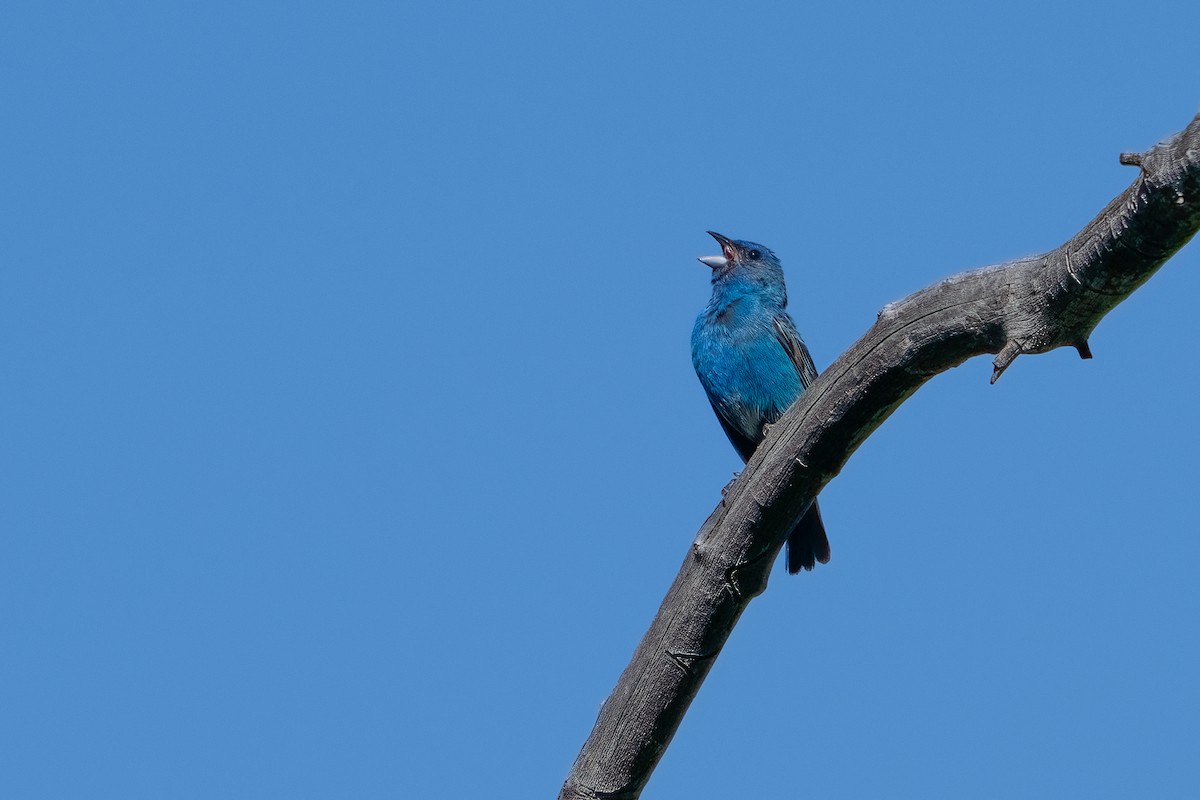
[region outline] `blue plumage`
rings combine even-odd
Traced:
[[[762,245],[728,238],[710,231],[722,248],[722,255],[699,259],[712,269],[713,296],[698,317],[692,335],[693,365],[721,425],[743,460],[747,461],[764,437],[765,427],[775,422],[818,375],[811,356],[786,309],[787,297],[782,268],[774,253]],[[830,556],[829,545],[816,501],[787,538],[787,568],[790,573],[813,568],[816,562],[826,563]]]

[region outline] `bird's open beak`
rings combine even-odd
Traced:
[[[707,233],[715,239],[722,248],[723,255],[719,256],[705,256],[698,259],[700,262],[713,269],[719,269],[725,267],[733,257],[734,253],[734,247],[732,242],[727,237],[709,230]]]

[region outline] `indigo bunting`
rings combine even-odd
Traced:
[[[787,297],[781,264],[774,253],[762,245],[730,238],[708,231],[721,247],[722,255],[698,259],[711,268],[713,291],[710,301],[697,318],[692,335],[692,357],[695,370],[722,427],[744,462],[748,460],[765,435],[765,426],[774,423],[814,380],[818,374],[809,352],[786,309]],[[812,569],[817,561],[827,564],[831,552],[816,500],[787,538],[786,566],[789,573]]]

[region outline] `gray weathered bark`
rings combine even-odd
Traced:
[[[601,712],[560,793],[560,798],[637,798],[743,610],[766,586],[768,574],[786,534],[825,485],[837,475],[854,451],[898,406],[931,377],[982,353],[995,354],[993,383],[1018,356],[1070,345],[1089,359],[1088,337],[1104,315],[1153,275],[1200,227],[1200,114],[1185,129],[1144,154],[1122,154],[1121,162],[1139,167],[1138,178],[1075,237],[1049,253],[953,276],[883,309],[873,327],[827,369],[773,429],[702,528],[654,620]]]

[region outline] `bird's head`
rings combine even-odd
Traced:
[[[712,231],[707,231],[721,247],[722,255],[699,257],[699,261],[712,269],[712,279],[714,283],[727,278],[732,279],[741,278],[755,283],[783,285],[783,274],[780,262],[774,252],[762,245],[744,240],[734,240]]]

